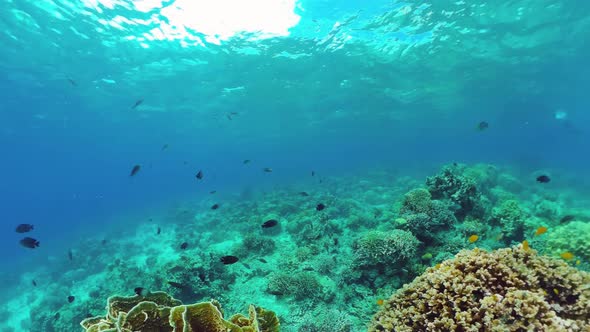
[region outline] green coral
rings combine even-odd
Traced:
[[[217,301],[203,302],[189,305],[185,305],[163,292],[154,292],[146,295],[129,297],[115,296],[109,298],[107,302],[107,317],[93,317],[83,320],[80,324],[86,332],[130,332],[134,331],[153,332],[172,332],[176,331],[191,332],[278,332],[280,323],[274,312],[250,305],[248,318],[239,314],[232,316],[229,320],[225,320],[220,305]]]
[[[378,231],[370,231],[366,233],[354,243],[355,265],[361,266],[390,265],[414,257],[420,242],[411,232],[396,229],[388,232]]]

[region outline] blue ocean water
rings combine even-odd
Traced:
[[[80,243],[121,230],[132,230],[164,209],[187,200],[209,200],[214,189],[220,196],[277,189],[310,181],[310,171],[326,177],[358,176],[375,169],[389,169],[395,177],[424,178],[448,163],[488,163],[517,169],[523,181],[537,172],[550,172],[554,188],[575,189],[590,196],[590,138],[587,88],[590,84],[590,47],[585,39],[590,31],[590,2],[573,0],[513,1],[505,4],[482,1],[457,2],[292,0],[274,1],[209,1],[53,0],[11,0],[0,3],[0,140],[2,148],[0,167],[1,253],[2,294],[10,296],[23,274],[52,266],[48,256],[59,256]],[[41,246],[33,251],[18,244],[23,235],[13,231],[19,223],[35,224],[34,236]],[[490,123],[487,131],[476,130],[481,120]],[[131,167],[141,165],[140,173],[130,178]],[[206,175],[201,182],[194,177],[200,169]],[[265,166],[274,169],[271,174],[261,171]]]

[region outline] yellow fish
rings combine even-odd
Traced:
[[[576,265],[580,265],[581,263],[581,261],[580,260],[576,260]]]
[[[384,300],[383,299],[379,299],[376,301],[377,305],[382,306],[384,304]]]
[[[572,260],[574,258],[574,254],[568,251],[569,252],[565,252],[560,255],[561,257],[562,258],[566,260]]]
[[[538,228],[537,229],[535,233],[535,236],[538,236],[544,234],[548,229],[547,227],[541,226]]]
[[[527,240],[525,240],[522,242],[522,246],[525,251],[531,250],[530,249],[530,248],[529,244]]]
[[[472,235],[468,238],[468,240],[471,244],[472,243],[476,242],[478,240],[479,236],[474,234]]]
[[[557,296],[559,294],[559,290],[555,288],[554,287],[553,291]]]

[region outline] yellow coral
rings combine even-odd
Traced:
[[[460,252],[454,259],[443,262],[439,268],[430,268],[422,275],[393,295],[375,316],[369,328],[369,332],[382,331],[527,331],[584,331],[590,328],[590,290],[587,286],[590,282],[590,274],[575,269],[560,261],[538,255],[534,250],[525,250],[519,246],[514,248],[502,249],[489,253],[479,249]]]

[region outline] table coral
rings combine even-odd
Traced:
[[[478,249],[460,252],[456,257],[428,270],[411,283],[406,285],[389,299],[375,316],[370,326],[369,331],[522,331],[587,331],[590,327],[590,274],[576,269],[561,261],[539,255],[533,250],[524,250],[520,245],[513,248],[507,248],[489,252]]]
[[[225,320],[219,303],[215,300],[188,305],[184,305],[164,292],[155,292],[142,296],[134,296],[130,297],[114,296],[109,298],[107,302],[107,317],[93,317],[82,320],[81,325],[86,332],[113,331],[129,332],[133,331],[186,332],[279,332],[279,322],[274,312],[250,305],[248,318],[239,314],[232,316],[229,320]]]

